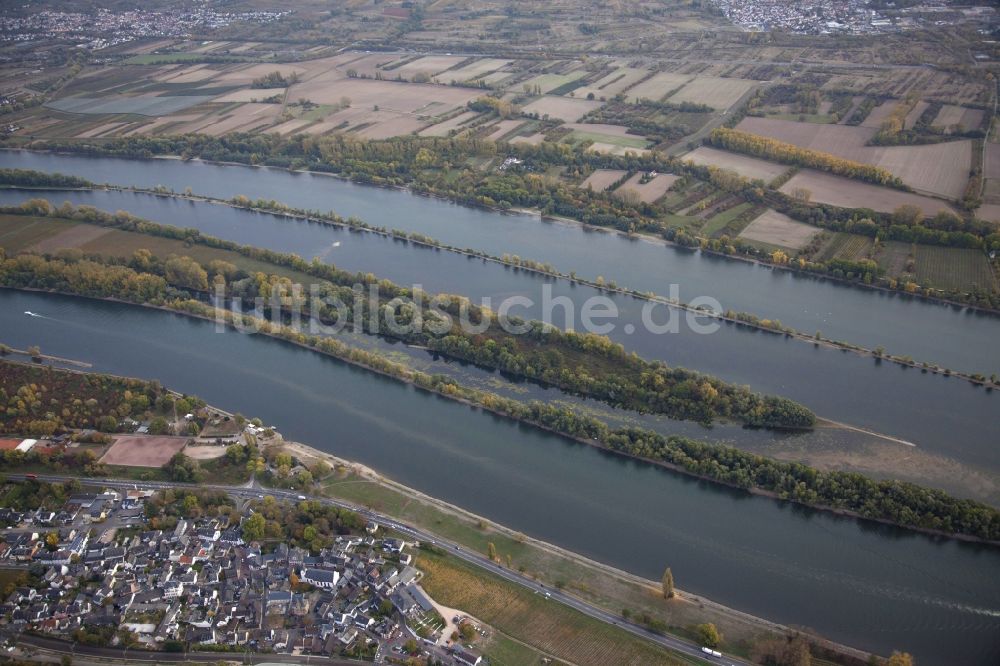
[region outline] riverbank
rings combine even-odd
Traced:
[[[479,552],[486,552],[492,542],[501,557],[511,556],[509,567],[526,569],[523,573],[617,614],[628,608],[637,616],[645,612],[676,630],[705,622],[715,623],[731,645],[735,643],[743,655],[752,641],[762,635],[791,635],[798,630],[739,611],[678,588],[674,599],[664,599],[659,584],[520,533],[460,507],[432,497],[385,477],[372,468],[293,441],[281,441],[280,447],[302,461],[323,461],[335,469],[331,479],[320,484],[329,495],[388,513],[399,520],[441,535]],[[828,650],[866,662],[871,654],[806,633],[810,638]]]
[[[199,157],[186,157],[179,155],[151,155],[144,157],[128,157],[112,154],[111,157],[122,159],[140,159],[195,161],[211,165],[280,170],[289,173],[303,173],[315,176],[326,176],[358,185],[401,191],[458,205],[501,213],[521,212],[546,217],[541,211],[528,207],[510,207],[492,206],[476,201],[467,201],[405,185],[357,180],[339,173],[223,160],[212,160]],[[912,297],[934,304],[955,306],[992,315],[1000,315],[1000,309],[987,307],[930,294],[928,290],[915,293],[906,293],[881,285],[849,280],[823,272],[814,271],[792,265],[768,262],[752,256],[715,251],[708,248],[699,248],[712,256],[759,265],[821,280],[826,279],[863,290],[868,289],[887,294]],[[63,155],[110,156],[98,151],[83,151],[40,149],[20,142],[15,146],[2,149],[9,150],[26,150],[34,152]],[[654,239],[668,246],[690,250],[696,249],[676,242],[662,236],[639,232],[637,236]],[[629,235],[612,228],[597,226],[571,218],[558,217],[553,219],[568,220],[581,226]],[[89,146],[96,149],[95,144]]]
[[[747,312],[717,312],[691,306],[679,300],[620,286],[613,280],[580,278],[574,271],[566,272],[544,263],[504,255],[500,256],[447,244],[422,234],[412,233],[372,226],[354,218],[345,219],[333,213],[324,214],[288,206],[274,201],[265,206],[246,197],[234,197],[228,200],[187,192],[183,194],[164,190],[109,184],[95,185],[94,190],[114,191],[222,205],[239,210],[268,214],[280,219],[304,221],[364,232],[413,244],[418,247],[448,251],[461,256],[475,258],[548,278],[567,280],[571,284],[587,286],[600,292],[630,297],[640,301],[656,303],[674,309],[755,331],[781,336],[801,342],[871,358],[876,362],[917,369],[922,372],[958,378],[989,391],[1000,386],[1000,379],[994,374],[989,378],[983,373],[955,370],[927,360],[916,360],[906,355],[894,355],[883,350],[823,336],[820,332],[809,334]],[[640,234],[641,240],[668,244],[652,236]],[[584,224],[567,218],[558,218],[561,223]],[[595,230],[611,231],[627,238],[622,232],[591,226]],[[52,187],[49,191],[68,191],[61,187]],[[758,262],[770,268],[782,267]],[[38,186],[31,191],[46,191]]]

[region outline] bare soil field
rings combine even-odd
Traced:
[[[643,155],[650,152],[648,149],[597,141],[591,144],[589,151],[621,156],[631,153],[637,155]]]
[[[134,467],[142,467],[159,468],[166,464],[177,453],[183,450],[188,440],[186,437],[156,436],[129,435],[116,437],[114,442],[104,455],[99,461],[103,464]]]
[[[1000,223],[1000,204],[984,204],[978,208],[976,212],[976,217],[983,220]]]
[[[769,182],[789,170],[788,166],[705,146],[701,146],[681,158],[697,165],[710,166],[726,169],[731,169],[741,176],[752,180],[757,179]]]
[[[645,203],[652,203],[665,195],[668,190],[680,177],[670,174],[659,174],[654,177],[645,183],[641,183],[644,173],[635,174],[619,187],[617,191],[623,191],[627,189],[633,190],[637,192],[641,201]]]
[[[922,100],[917,102],[913,109],[908,113],[903,124],[905,129],[912,129],[915,125],[917,121],[930,105],[928,102]],[[849,116],[845,116],[847,119]]]
[[[211,460],[220,458],[226,454],[226,447],[218,445],[192,445],[183,450],[186,456],[196,460]]]
[[[447,136],[451,130],[460,130],[464,128],[461,126],[468,123],[480,115],[474,111],[466,111],[450,119],[427,128],[419,132],[419,136]]]
[[[372,110],[376,107],[401,113],[418,113],[434,116],[446,113],[464,105],[481,94],[478,90],[441,85],[405,83],[367,79],[353,79],[345,77],[329,78],[325,76],[296,84],[289,89],[289,99],[305,98],[317,104],[339,104],[345,96],[351,101],[351,105]]]
[[[283,136],[293,134],[299,130],[314,121],[306,119],[299,118],[297,119],[292,119],[268,129],[268,132],[276,133]]]
[[[440,72],[436,75],[442,83],[449,83],[453,81],[462,82],[479,78],[502,68],[509,64],[511,60],[492,58],[483,58],[459,68]]]
[[[972,109],[954,105],[944,105],[936,117],[932,122],[932,126],[948,128],[958,125],[967,130],[975,129],[981,126],[984,114],[981,109]]]
[[[811,192],[811,201],[850,208],[868,208],[881,212],[892,212],[901,205],[916,205],[927,215],[931,216],[942,210],[955,211],[943,201],[903,191],[873,185],[808,169],[798,173],[779,189],[788,195],[800,187]]]
[[[622,170],[598,169],[588,176],[585,180],[580,183],[580,187],[585,189],[589,187],[595,191],[605,191],[611,187],[616,182],[626,175],[627,171]]]
[[[627,90],[628,99],[632,101],[643,99],[648,99],[654,101],[659,101],[670,92],[681,87],[691,80],[691,76],[666,72],[661,72]]]
[[[581,131],[587,133],[601,134],[610,136],[639,138],[638,135],[628,134],[628,127],[621,125],[617,125],[597,123],[566,123],[564,127],[574,130]]]
[[[261,89],[249,88],[245,88],[228,93],[214,99],[214,101],[226,103],[233,102],[245,103],[264,100],[276,96],[283,98],[285,94],[285,88],[267,88]]]
[[[628,67],[623,67],[615,70],[592,84],[579,88],[575,91],[575,96],[579,98],[585,98],[592,92],[596,99],[605,98],[609,99],[631,86],[648,74],[648,70]]]
[[[899,103],[897,100],[888,100],[873,108],[867,117],[861,124],[862,127],[873,128],[877,130],[890,115]]]
[[[487,131],[492,130],[490,134],[486,138],[496,142],[512,132],[517,128],[525,124],[525,121],[518,119],[509,119],[507,120],[501,120],[487,129]]]
[[[393,75],[397,74],[409,79],[418,74],[425,74],[431,77],[447,69],[456,65],[467,58],[461,56],[429,55],[403,65],[391,71]]]
[[[677,103],[686,102],[704,104],[718,110],[726,110],[738,101],[743,95],[756,86],[756,82],[742,79],[699,76],[669,97],[667,101]]]
[[[218,116],[212,116],[194,121],[179,128],[178,133],[189,132],[198,132],[218,136],[234,131],[260,127],[271,124],[277,120],[280,115],[281,107],[273,104],[249,103],[240,106],[234,110]]]
[[[231,84],[250,85],[254,80],[276,72],[287,78],[293,75],[302,76],[309,71],[305,66],[294,64],[270,63],[268,64],[257,64],[228,70],[219,74],[212,80]]]
[[[33,245],[30,249],[40,253],[54,253],[61,249],[80,247],[87,243],[98,239],[110,232],[110,229],[88,225],[77,225],[68,228],[54,235],[43,239]]]
[[[382,139],[411,134],[425,127],[427,123],[419,118],[411,116],[400,115],[394,118],[385,120],[378,122],[371,126],[356,130],[356,133],[360,136],[372,139]]]
[[[510,143],[515,144],[522,143],[520,144],[537,145],[543,142],[546,138],[544,133],[535,133],[528,136],[516,136],[510,139]]]
[[[925,145],[881,147],[864,145],[875,135],[875,128],[834,125],[825,125],[767,118],[748,117],[739,123],[737,129],[762,136],[766,136],[812,150],[828,153],[850,160],[885,168],[916,190],[955,199],[961,197],[967,184],[972,155],[972,140],[967,140]]]
[[[796,221],[779,212],[769,209],[748,225],[738,237],[795,250],[799,250],[806,246],[819,231],[816,227]]]
[[[541,117],[549,117],[571,123],[575,122],[591,111],[602,106],[601,101],[552,96],[544,96],[525,106],[523,110],[529,113],[536,113]]]
[[[582,78],[587,72],[583,70],[563,74],[549,73],[536,76],[522,82],[521,86],[525,86],[529,90],[534,93],[536,85],[542,94],[546,94],[555,89]]]

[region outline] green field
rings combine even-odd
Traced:
[[[983,251],[976,249],[956,248],[921,245],[916,245],[916,274],[918,283],[924,286],[930,286],[938,289],[970,291],[976,288],[983,290],[997,290],[997,283],[987,257]]]
[[[583,77],[587,73],[581,70],[568,74],[541,74],[523,82],[522,86],[529,86],[529,91],[534,92],[535,86],[538,86],[543,94],[562,87]]]
[[[647,140],[641,137],[635,136],[621,136],[574,130],[566,138],[567,141],[575,144],[584,141],[592,141],[596,143],[605,143],[628,148],[635,148],[640,149],[645,148],[650,144]]]
[[[568,607],[463,562],[445,556],[420,552],[415,565],[426,573],[421,584],[434,599],[447,606],[465,611],[502,632],[545,653],[581,666],[602,666],[606,664],[677,665],[689,663],[669,652],[617,628],[584,615]]]
[[[752,207],[752,203],[741,203],[719,213],[707,220],[702,227],[701,231],[704,236],[714,236],[725,228],[738,217],[747,210]],[[734,236],[740,233],[741,229],[737,230],[731,230],[729,235]]]

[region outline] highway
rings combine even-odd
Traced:
[[[517,572],[500,566],[483,555],[470,551],[458,544],[400,522],[393,518],[345,501],[323,497],[302,495],[297,492],[273,489],[206,484],[194,484],[174,482],[137,482],[114,479],[90,479],[68,476],[37,474],[37,481],[64,482],[75,480],[85,483],[126,490],[138,487],[154,489],[181,488],[198,488],[221,491],[242,500],[255,499],[262,495],[270,495],[278,499],[297,501],[302,497],[327,505],[354,511],[366,519],[393,530],[413,540],[430,543],[456,557],[559,603],[566,605],[590,617],[615,626],[670,650],[692,657],[702,662],[732,666],[752,666],[749,662],[725,655],[719,658],[705,654],[699,645],[676,637],[663,635],[652,631],[558,589],[549,587]],[[6,475],[9,480],[27,480],[23,475]]]

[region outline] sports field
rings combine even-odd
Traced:
[[[168,463],[173,456],[182,451],[189,439],[185,437],[155,436],[134,435],[136,436],[118,436],[112,445],[100,459],[100,463],[109,465],[158,468]]]

